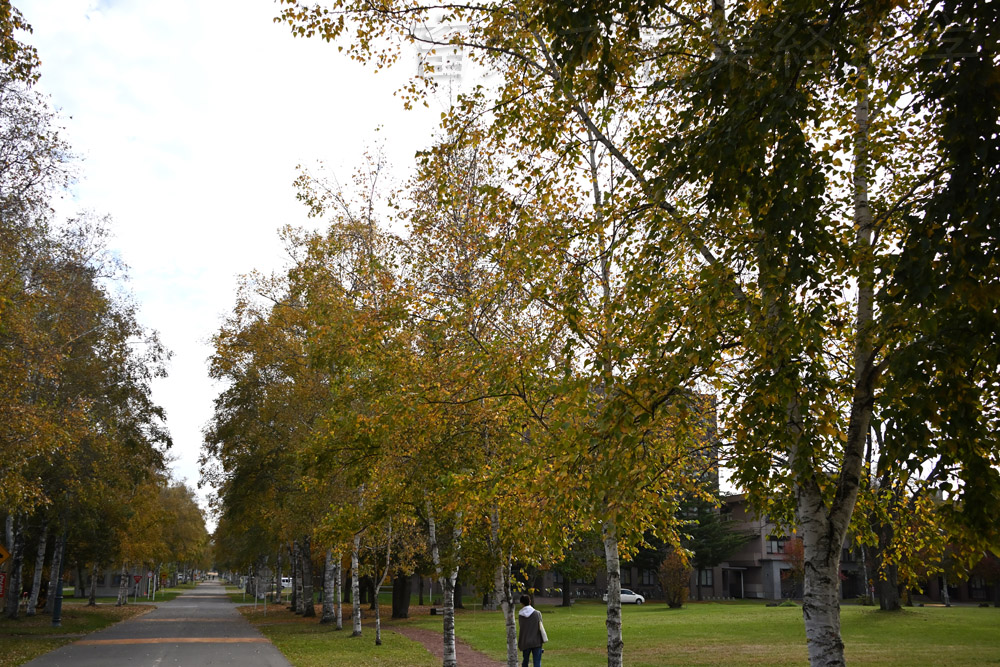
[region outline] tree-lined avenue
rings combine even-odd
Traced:
[[[244,667],[288,667],[288,663],[278,650],[243,618],[218,584],[204,582],[194,592],[180,596],[172,601],[158,604],[156,609],[145,615],[113,626],[30,662],[31,667],[57,667],[63,665],[76,665],[82,667],[113,667],[119,665],[155,665],[170,664],[190,666],[207,665],[240,665]]]

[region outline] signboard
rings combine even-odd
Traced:
[[[7,572],[0,572],[0,598],[4,597],[6,593]]]
[[[138,574],[134,575],[133,576],[134,582],[137,584],[141,581],[142,577],[142,575]]]
[[[151,571],[150,570],[147,574],[147,578],[152,579],[153,577],[153,572]]]
[[[2,544],[0,544],[0,565],[2,565],[5,561],[9,559],[10,554]]]

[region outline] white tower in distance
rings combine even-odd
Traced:
[[[455,37],[466,33],[468,28],[467,24],[446,22],[442,22],[443,12],[415,25],[412,30],[415,40],[417,73],[437,85],[437,98],[446,110],[452,107],[463,90],[463,84],[471,78],[467,70],[470,63],[466,56],[464,47],[450,43]]]

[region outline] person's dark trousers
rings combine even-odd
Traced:
[[[528,649],[523,651],[523,656],[522,667],[529,667],[529,656],[533,657],[533,667],[541,667],[542,647],[535,647],[537,648]]]

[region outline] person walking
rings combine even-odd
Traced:
[[[522,667],[529,667],[529,656],[533,657],[533,667],[540,667],[543,650],[543,643],[547,640],[545,636],[541,613],[530,604],[531,600],[528,595],[522,595],[519,600],[523,606],[518,614],[518,649],[522,651],[523,656]]]

